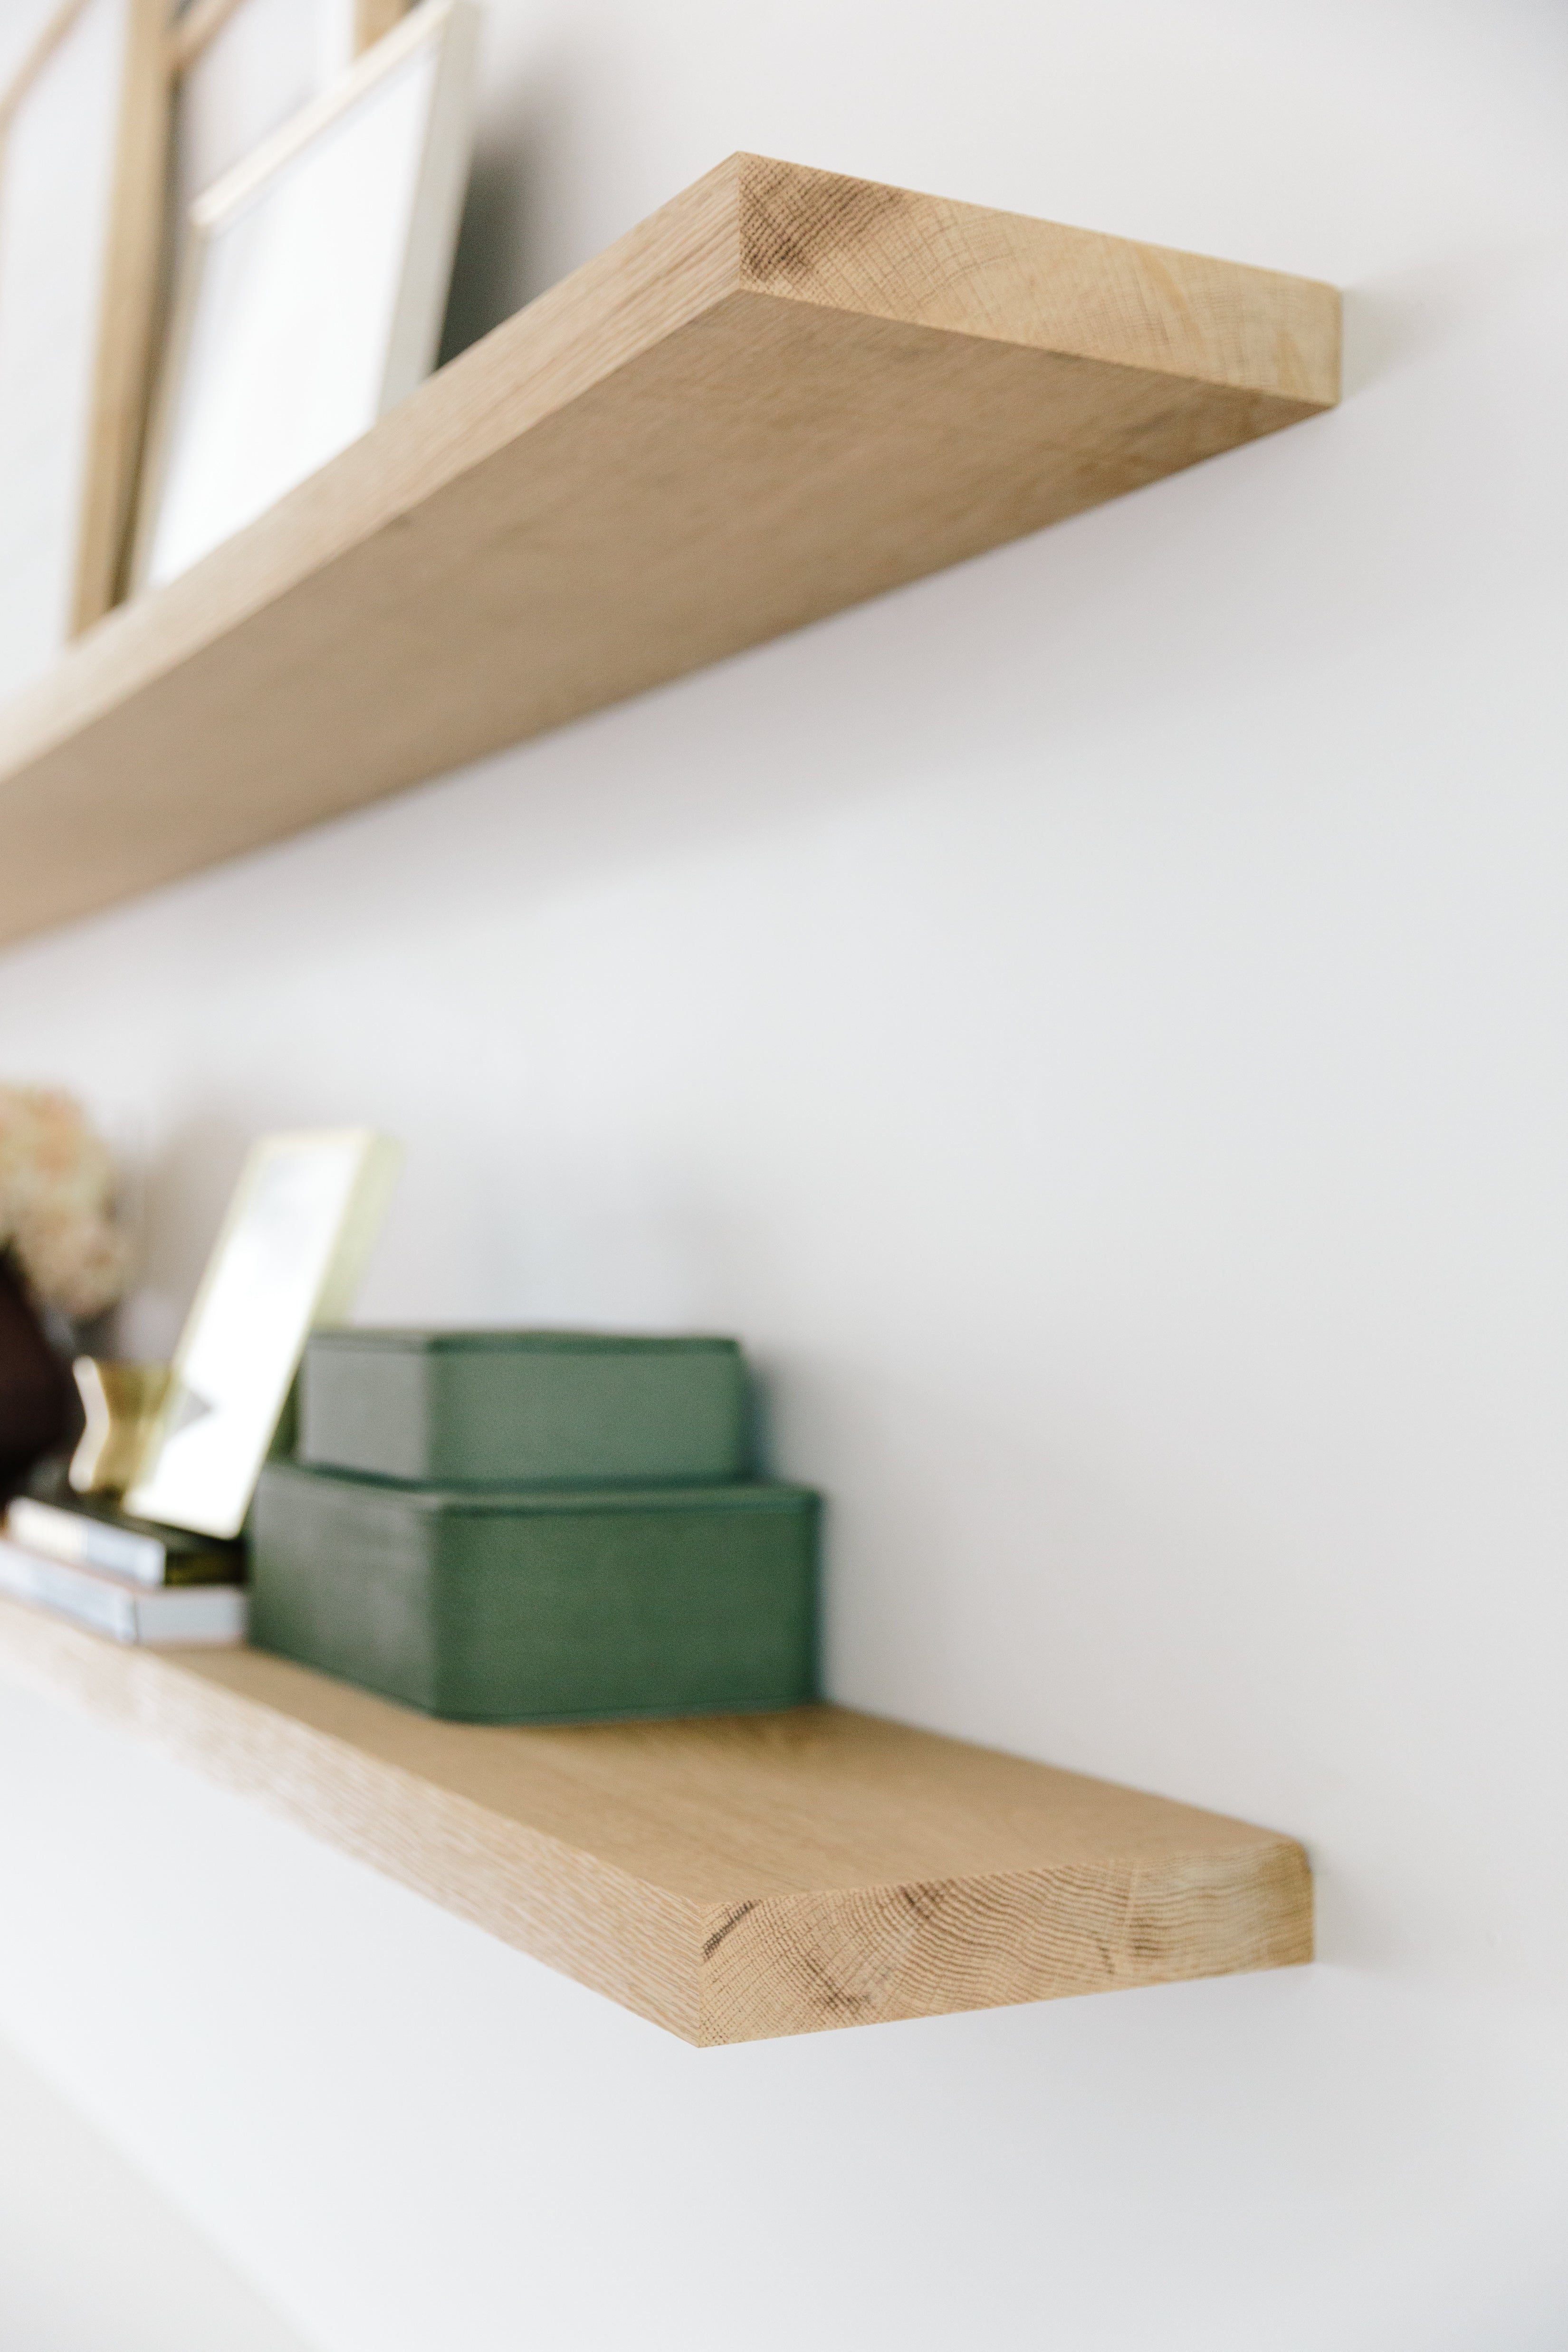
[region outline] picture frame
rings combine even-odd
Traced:
[[[0,96],[0,694],[36,676],[116,601],[121,583],[144,421],[162,237],[168,91],[167,0],[60,0]]]
[[[428,374],[438,348],[471,152],[477,13],[468,0],[424,0],[346,74],[193,203],[144,472],[132,576],[139,590],[169,582],[268,509],[392,409]]]
[[[316,1324],[342,1322],[350,1309],[401,1164],[401,1147],[372,1129],[343,1129],[276,1134],[258,1140],[247,1157],[174,1354],[170,1383],[123,1506],[130,1516],[225,1538],[238,1536],[289,1396],[308,1334]]]
[[[170,66],[174,87],[170,207],[175,223],[183,222],[195,200],[332,84],[402,20],[411,0],[193,0],[177,14],[170,34]]]

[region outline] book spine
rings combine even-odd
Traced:
[[[137,1595],[92,1583],[69,1564],[53,1561],[0,1538],[0,1591],[11,1597],[37,1603],[122,1643],[136,1643],[140,1637]]]
[[[11,1505],[5,1522],[7,1533],[28,1549],[59,1561],[128,1577],[141,1584],[153,1588],[165,1581],[167,1549],[160,1538],[110,1526],[90,1517],[22,1497]]]
[[[149,1595],[133,1599],[137,1640],[147,1645],[164,1644],[201,1647],[232,1647],[245,1643],[248,1629],[248,1595],[238,1588],[222,1585],[183,1588],[167,1595]]]
[[[83,1565],[52,1560],[0,1537],[0,1594],[37,1604],[91,1630],[127,1643],[231,1646],[245,1641],[248,1623],[248,1595],[238,1586],[219,1585],[150,1590],[111,1580],[103,1571]]]

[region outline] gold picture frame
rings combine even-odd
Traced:
[[[248,1156],[175,1350],[168,1389],[124,1501],[131,1516],[228,1539],[239,1535],[261,1469],[284,1413],[309,1332],[316,1324],[345,1320],[401,1165],[401,1147],[372,1129],[344,1129],[277,1134],[258,1140]]]

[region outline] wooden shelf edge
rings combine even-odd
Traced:
[[[0,940],[47,928],[345,813],[1321,411],[1339,395],[1339,298],[1316,283],[742,154],[728,162],[447,367],[356,444],[184,577],[112,614],[0,711]]]
[[[765,1717],[511,1730],[438,1723],[262,1654],[127,1650],[18,1603],[0,1601],[0,1675],[151,1741],[165,1754],[693,2043],[710,2045],[1289,1965],[1312,1958],[1311,1877],[1294,1839],[1119,1787],[826,1706]]]

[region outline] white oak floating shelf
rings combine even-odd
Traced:
[[[696,2044],[710,2045],[1289,1965],[1312,1958],[1312,1889],[1305,1853],[1291,1838],[1130,1790],[826,1706],[759,1717],[514,1730],[440,1723],[263,1653],[127,1650],[13,1601],[0,1601],[0,1674],[152,1738],[163,1750],[516,1947]]]
[[[341,457],[184,577],[111,614],[0,713],[0,940],[42,929],[300,830],[1068,516],[1330,406],[1339,394],[1339,297],[1313,282],[741,154],[454,361]]]

